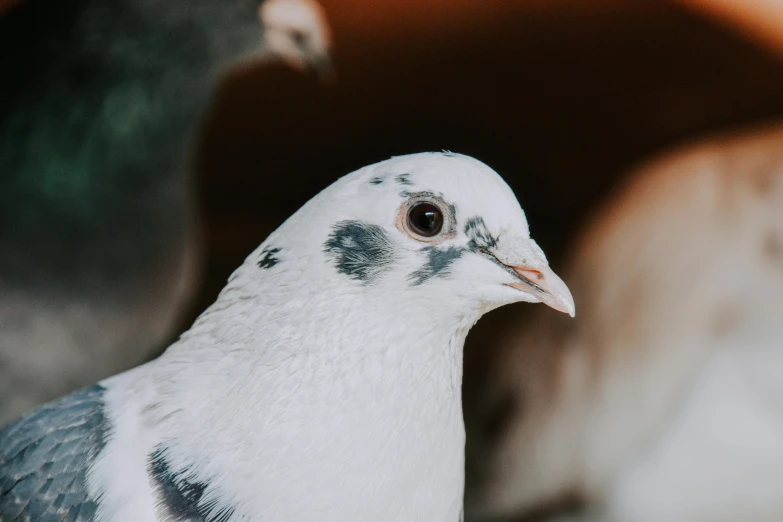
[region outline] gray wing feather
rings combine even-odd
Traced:
[[[96,500],[89,497],[85,482],[88,469],[105,444],[108,433],[108,426],[104,413],[103,395],[105,388],[97,385],[76,392],[41,407],[0,430],[0,522],[93,522],[97,506]]]

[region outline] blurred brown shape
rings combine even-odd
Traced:
[[[484,366],[466,369],[464,388],[468,467],[466,512],[498,516],[534,510],[563,498],[579,499],[603,514],[598,520],[773,520],[783,507],[778,491],[783,487],[783,445],[776,444],[783,434],[779,404],[783,399],[783,300],[783,128],[779,125],[714,137],[660,156],[632,173],[568,252],[568,266],[562,271],[580,310],[574,321],[540,308],[514,306],[482,319],[468,338],[468,350],[492,352]]]
[[[783,53],[783,3],[775,1],[759,0],[675,0],[681,4],[697,11],[702,12],[738,29],[743,33],[769,46],[777,52]]]

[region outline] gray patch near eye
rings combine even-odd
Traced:
[[[404,173],[399,175],[395,177],[395,180],[398,184],[408,186],[412,186],[413,184],[409,177],[412,176],[408,173]]]
[[[436,247],[426,247],[421,250],[427,254],[427,260],[424,266],[418,270],[410,274],[409,279],[411,282],[412,286],[417,286],[435,277],[447,277],[450,273],[451,265],[467,251],[465,248],[457,247],[449,247],[444,249],[440,249]]]
[[[477,250],[481,248],[491,248],[497,246],[497,240],[489,231],[482,217],[474,217],[467,220],[465,227],[465,233],[469,239],[469,245],[472,250]]]
[[[374,177],[369,180],[369,181],[370,184],[375,185],[379,185],[383,183],[384,182],[383,178],[379,177]]]
[[[456,207],[454,204],[448,203],[447,203],[449,212],[450,212],[451,217],[455,220],[455,226],[456,224]]]
[[[379,226],[360,221],[352,220],[338,222],[324,245],[324,252],[333,258],[337,271],[351,278],[366,284],[372,283],[388,268],[393,264],[397,257],[393,242],[383,228]]]

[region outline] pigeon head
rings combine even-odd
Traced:
[[[293,68],[301,70],[311,69],[323,78],[330,78],[333,73],[330,55],[331,43],[331,33],[322,7],[313,0],[265,0],[260,5],[259,14],[265,33],[265,41],[270,51],[284,60]]]
[[[146,421],[167,444],[163,470],[184,469],[188,476],[207,477],[213,489],[204,489],[204,505],[219,497],[214,513],[233,512],[238,519],[258,519],[257,513],[269,513],[268,519],[315,520],[328,513],[341,520],[458,520],[463,503],[465,438],[461,402],[463,344],[470,328],[486,311],[514,301],[542,302],[573,315],[574,303],[566,286],[549,268],[543,253],[529,235],[527,220],[511,190],[493,170],[475,159],[452,153],[425,153],[393,158],[361,169],[343,177],[314,197],[273,232],[233,275],[216,302],[156,361],[144,385],[155,387],[156,407],[145,409]],[[274,497],[277,507],[270,511],[268,499]]]
[[[328,281],[343,292],[386,299],[402,298],[402,303],[437,303],[442,307],[469,307],[479,315],[499,306],[518,301],[541,302],[574,316],[574,302],[567,287],[549,267],[544,253],[530,237],[526,217],[510,188],[491,168],[473,158],[451,153],[424,153],[393,158],[364,168],[342,178],[310,201],[275,232],[250,259],[256,271],[258,266],[285,278],[286,269],[294,277],[315,279],[310,288]]]

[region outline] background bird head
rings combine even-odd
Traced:
[[[265,31],[265,41],[270,51],[281,58],[292,67],[299,70],[312,70],[324,79],[333,79],[332,61],[330,55],[332,41],[331,32],[323,8],[313,0],[265,0],[259,8],[259,16]]]

